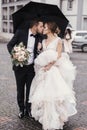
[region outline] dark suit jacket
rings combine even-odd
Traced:
[[[27,49],[28,35],[28,30],[26,30],[18,29],[13,37],[7,45],[8,50],[11,55],[11,52],[14,46],[19,44],[20,42],[24,42],[23,43]],[[34,50],[34,58],[36,58],[37,54],[37,46],[40,40],[41,43],[41,37],[38,33],[36,36]],[[13,68],[13,70],[16,70],[21,67],[19,65],[18,67],[14,65]]]

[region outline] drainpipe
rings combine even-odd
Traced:
[[[83,7],[83,0],[78,0],[78,4],[77,8],[78,6],[77,15],[77,30],[81,30],[82,28],[82,19]]]

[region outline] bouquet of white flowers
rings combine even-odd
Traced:
[[[19,66],[19,64],[22,68],[24,66],[22,65],[27,65],[28,63],[29,55],[30,53],[29,52],[25,47],[22,42],[20,43],[18,44],[20,45],[15,45],[13,49],[12,50],[11,54],[12,62],[14,65]]]

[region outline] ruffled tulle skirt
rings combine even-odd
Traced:
[[[75,80],[76,70],[76,69],[71,62],[67,54],[62,54],[61,58],[58,61],[57,59],[55,65],[53,65],[49,71],[44,72],[40,57],[42,58],[42,56],[37,57],[36,61],[35,62],[35,68],[36,74],[33,80],[31,87],[29,100],[32,104],[31,108],[31,112],[32,116],[42,124],[44,130],[59,129],[63,129],[64,122],[68,121],[68,117],[72,116],[72,115],[76,114],[77,110],[76,109],[76,104],[75,93],[73,87],[73,81]],[[44,59],[43,57],[43,63],[46,63],[46,58]],[[56,58],[55,56],[54,60]],[[47,58],[47,53],[46,56]]]

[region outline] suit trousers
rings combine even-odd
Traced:
[[[22,67],[18,67],[18,69],[14,70],[15,78],[16,78],[17,90],[17,100],[20,112],[21,111],[25,111],[23,110],[27,111],[31,111],[31,105],[32,104],[28,103],[29,99],[30,87],[32,82],[32,78],[33,79],[35,74],[34,70],[34,66],[32,63],[31,65],[27,65]]]

